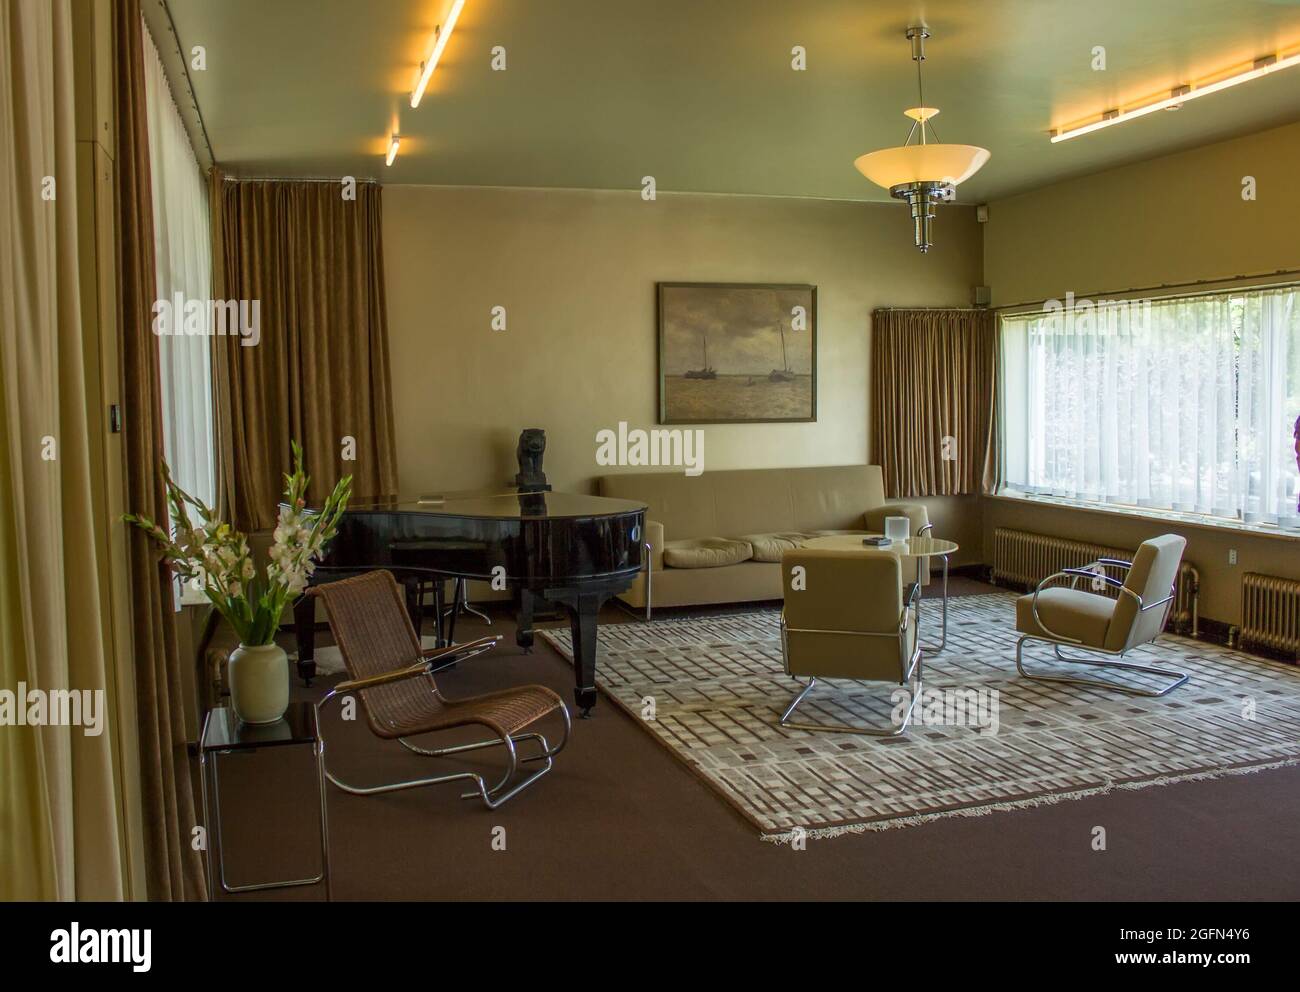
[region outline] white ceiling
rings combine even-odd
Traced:
[[[183,49],[204,45],[208,67],[189,73],[215,159],[237,176],[356,176],[396,183],[634,189],[650,174],[662,190],[887,200],[852,168],[857,154],[904,141],[909,123],[900,112],[916,103],[915,71],[903,33],[907,24],[923,20],[933,32],[925,65],[926,102],[943,109],[935,123],[941,140],[982,145],[993,151],[989,164],[960,189],[960,200],[976,203],[1115,165],[1300,119],[1300,67],[1164,112],[1053,146],[1047,130],[1300,42],[1300,0],[800,0],[469,0],[421,107],[411,111],[408,94],[446,0],[168,0],[144,0],[153,24],[169,8]],[[387,170],[382,159],[392,129],[404,136],[397,163]],[[807,71],[789,68],[794,45],[807,49]],[[491,50],[505,47],[508,70],[491,71]],[[1096,45],[1106,47],[1106,71],[1090,68]]]

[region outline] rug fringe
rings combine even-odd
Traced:
[[[888,819],[806,830],[803,837],[814,840],[829,839],[849,834],[859,834],[912,826],[947,818],[984,816],[992,813],[1052,805],[1111,793],[1117,790],[1138,791],[1146,788],[1217,779],[1231,775],[1243,775],[1300,764],[1300,756],[1261,764],[1209,770],[1160,777],[1138,782],[1110,783],[1089,789],[1033,797],[984,805]],[[794,836],[793,829],[778,833],[759,833],[762,841],[778,845],[791,843]]]

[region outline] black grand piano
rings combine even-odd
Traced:
[[[419,630],[421,590],[430,582],[437,593],[439,638],[442,634],[441,605],[443,582],[447,579],[479,579],[514,590],[518,615],[517,644],[532,648],[534,613],[541,599],[568,614],[574,647],[575,701],[585,717],[596,701],[595,666],[598,609],[611,597],[626,590],[644,565],[644,503],[568,493],[510,491],[450,494],[444,497],[401,498],[351,504],[339,521],[338,531],[313,575],[313,585],[376,569],[389,569],[405,589],[408,610]],[[300,673],[306,680],[314,676],[315,599],[304,597],[294,609]]]

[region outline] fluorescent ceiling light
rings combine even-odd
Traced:
[[[449,39],[466,0],[453,0],[450,10],[445,21],[436,28],[433,47],[429,56],[421,65],[421,72],[416,86],[411,96],[410,104],[413,109],[418,107],[428,84]]]
[[[386,165],[391,167],[398,152],[400,141],[400,135],[392,135],[386,158]]]
[[[1300,64],[1300,51],[1284,57],[1268,56],[1256,60],[1249,69],[1219,78],[1207,77],[1213,81],[1175,87],[1169,96],[1123,110],[1115,109],[1107,111],[1100,118],[1092,122],[1054,130],[1051,135],[1051,141],[1055,143],[1158,111],[1176,108],[1190,100],[1226,89],[1233,86]]]

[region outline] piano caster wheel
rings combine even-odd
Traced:
[[[298,660],[296,663],[299,677],[303,679],[304,686],[310,688],[311,686],[311,680],[315,677],[316,671],[316,665],[314,660]]]
[[[580,719],[590,719],[592,710],[596,702],[597,692],[596,688],[575,688],[575,701],[580,714]]]

